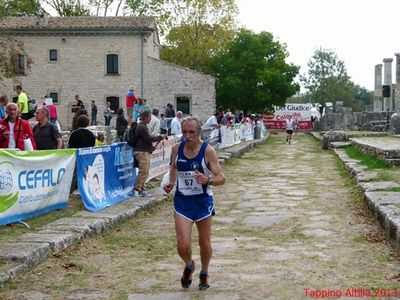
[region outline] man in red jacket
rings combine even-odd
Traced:
[[[128,120],[128,122],[129,126],[132,122],[133,118],[133,108],[137,100],[137,99],[134,93],[135,92],[135,88],[134,86],[130,86],[126,96],[126,101]]]
[[[5,119],[0,120],[0,148],[17,148],[21,150],[25,150],[24,143],[24,138],[29,138],[31,141],[33,147],[36,151],[36,145],[34,139],[32,130],[28,121],[22,119],[18,117],[18,105],[14,103],[10,103],[6,106],[6,110],[8,117]]]

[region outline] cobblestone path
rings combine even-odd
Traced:
[[[39,299],[97,299],[102,298],[129,299],[311,299],[323,293],[345,299],[373,298],[376,292],[390,299],[400,292],[400,261],[387,243],[366,241],[372,237],[379,240],[380,233],[372,219],[365,215],[360,197],[332,152],[320,150],[321,146],[308,135],[297,134],[291,146],[286,144],[283,135],[272,135],[267,142],[223,167],[227,178],[226,186],[214,188],[216,196],[216,214],[214,221],[212,237],[214,252],[210,270],[211,288],[206,291],[197,291],[197,274],[193,286],[187,290],[180,289],[179,277],[183,267],[176,253],[171,200],[135,218],[100,237],[91,239],[42,264],[6,287],[0,294],[0,298]],[[194,236],[194,260],[200,265],[197,243]]]

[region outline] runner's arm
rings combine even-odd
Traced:
[[[206,149],[205,154],[205,159],[212,173],[212,177],[208,177],[203,174],[202,175],[200,179],[201,182],[197,181],[200,183],[205,184],[209,184],[215,186],[223,185],[225,182],[225,176],[218,160],[218,156],[217,153],[213,147],[209,145]],[[205,182],[202,181],[205,180]]]

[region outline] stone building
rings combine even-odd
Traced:
[[[26,68],[27,56],[19,55],[19,74],[16,79],[31,98],[36,98],[41,104],[44,95],[50,95],[58,106],[59,119],[63,129],[70,128],[72,117],[71,106],[75,103],[74,95],[78,94],[90,112],[90,101],[95,100],[99,110],[97,119],[104,122],[102,111],[105,104],[109,100],[114,111],[119,107],[125,108],[125,96],[129,86],[134,85],[136,89],[136,96],[147,99],[147,104],[152,108],[159,108],[162,113],[167,103],[173,104],[176,109],[198,117],[204,122],[215,110],[215,78],[196,71],[160,60],[159,55],[161,46],[154,17],[45,17],[41,18],[31,17],[8,17],[0,20],[0,35],[15,38],[23,42],[26,50],[33,62],[30,69]],[[12,98],[16,96],[12,86],[16,83],[6,80],[0,92]]]

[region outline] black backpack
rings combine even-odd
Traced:
[[[137,143],[137,138],[135,132],[138,124],[135,122],[133,122],[128,132],[127,143],[129,146],[134,147],[135,147],[136,141]]]
[[[37,111],[38,105],[38,104],[35,99],[28,99],[28,113],[25,114],[29,117],[27,118],[31,118],[35,116],[35,112]]]

